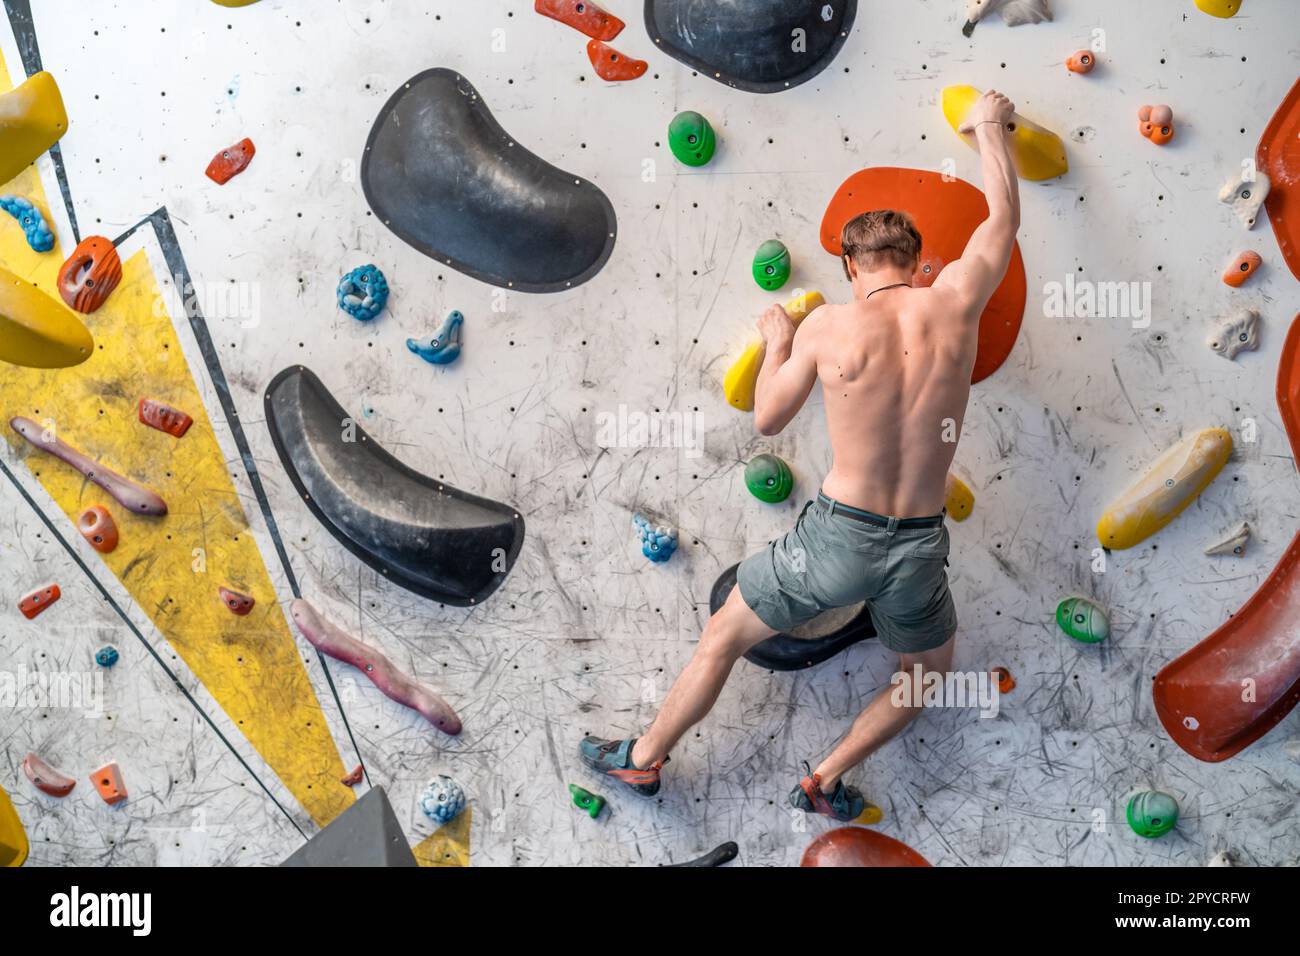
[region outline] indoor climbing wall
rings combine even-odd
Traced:
[[[1291,2],[1246,0],[1233,17],[1211,16],[1191,0],[1052,0],[1053,21],[1010,26],[994,12],[967,32],[964,0],[804,4],[808,70],[783,80],[734,78],[665,52],[682,38],[667,2],[604,0],[625,29],[593,38],[516,0],[266,0],[236,9],[203,0],[162,5],[6,0],[0,94],[42,67],[56,78],[69,121],[57,147],[0,189],[36,204],[57,244],[40,253],[10,215],[0,216],[0,266],[53,296],[60,265],[88,235],[115,240],[124,278],[100,310],[77,316],[94,340],[92,358],[66,370],[1,365],[0,786],[15,804],[35,864],[278,864],[350,807],[398,827],[422,864],[527,865],[681,863],[735,840],[743,865],[793,865],[827,822],[790,813],[785,796],[891,677],[896,659],[868,640],[813,668],[775,674],[742,660],[713,713],[674,750],[660,795],[645,801],[586,774],[576,753],[583,735],[626,737],[643,730],[697,643],[718,575],[791,525],[830,464],[819,390],[782,435],[764,439],[722,386],[766,306],[815,290],[834,303],[850,295],[822,218],[850,175],[882,166],[919,170],[915,184],[869,175],[862,189],[914,190],[934,220],[934,251],[962,202],[933,199],[955,176],[979,188],[979,158],[948,125],[974,88],[1006,91],[1022,119],[1022,284],[1004,294],[953,466],[975,498],[968,518],[950,523],[960,672],[1008,671],[1014,683],[991,716],[971,707],[934,708],[849,776],[884,813],[875,827],[938,865],[1095,864],[1293,864],[1300,861],[1298,717],[1281,706],[1278,727],[1224,761],[1202,762],[1169,737],[1152,698],[1158,672],[1235,615],[1281,562],[1300,523],[1300,480],[1277,397],[1287,331],[1300,306],[1294,256],[1263,213],[1250,231],[1218,194],[1249,165],[1300,72]],[[76,529],[83,507],[112,499],[6,424],[20,415],[166,498],[167,517],[123,514],[119,550],[100,555]],[[1118,519],[1098,542],[1101,515],[1168,449],[1203,433],[1201,494],[1168,526],[1145,538]],[[1173,832],[1146,840],[1125,821],[1131,796],[1167,792],[1181,809]],[[1095,644],[1070,638],[1055,621],[1064,599],[1086,598],[1109,615],[1109,636]],[[770,504],[746,490],[745,464],[764,453],[789,463],[794,493]],[[428,783],[442,774],[460,784],[469,808],[445,826],[427,811]],[[779,289],[754,281],[755,251],[774,238],[789,250],[793,274]],[[136,421],[138,398],[165,401],[194,419],[181,439]],[[30,751],[79,782],[65,798],[35,789],[20,767]],[[1279,196],[1297,179],[1294,96],[1276,146]],[[442,564],[411,560],[421,521],[452,528]],[[677,533],[668,561],[643,555],[636,515]],[[4,694],[7,686],[60,679],[83,688],[88,700]],[[670,149],[670,122],[687,110],[707,119],[679,159]],[[427,688],[410,710],[337,655],[365,664],[400,697],[406,674]],[[90,775],[116,761],[129,797],[108,805]],[[55,581],[62,597],[30,620],[18,600]],[[1237,288],[1223,281],[1244,249],[1259,253],[1259,268]],[[1243,555],[1204,553],[1245,523],[1252,531]],[[570,783],[609,801],[595,819],[572,803]],[[407,543],[378,561],[358,527]],[[1175,728],[1200,733],[1185,700],[1170,698]],[[734,28],[713,50],[740,50],[752,33]],[[361,798],[382,786],[393,820]],[[120,659],[104,669],[94,655],[111,644]]]

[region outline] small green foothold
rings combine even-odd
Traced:
[[[757,285],[768,291],[774,291],[780,288],[788,281],[791,271],[791,257],[787,248],[780,240],[770,239],[762,243],[755,254],[752,264],[752,273]]]
[[[669,147],[675,157],[685,165],[696,167],[705,165],[712,159],[716,146],[716,138],[713,128],[707,119],[695,111],[685,111],[680,113],[671,121],[668,132]]]
[[[1056,610],[1056,621],[1061,630],[1070,637],[1080,642],[1092,644],[1105,640],[1110,635],[1110,624],[1105,611],[1092,601],[1081,597],[1072,597],[1061,601]]]
[[[606,799],[574,784],[568,784],[572,796],[574,805],[587,812],[592,819],[598,818],[606,803]]]
[[[793,487],[793,475],[787,463],[777,456],[765,453],[756,457],[746,465],[744,476],[747,489],[759,500],[769,503],[778,503],[788,499]]]
[[[1179,810],[1176,800],[1169,794],[1158,791],[1146,791],[1133,795],[1126,808],[1126,816],[1129,824],[1136,834],[1146,838],[1157,838],[1171,831],[1177,823]]]

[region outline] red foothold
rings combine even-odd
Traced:
[[[254,598],[221,586],[219,590],[220,597],[223,603],[231,612],[239,616],[245,616],[251,611],[255,604]]]
[[[621,32],[625,25],[623,21],[589,0],[535,0],[535,12],[564,23],[597,40],[612,40]]]
[[[191,416],[161,402],[152,399],[140,398],[138,408],[138,418],[140,422],[178,438],[183,437],[193,423]]]
[[[100,553],[110,553],[115,549],[119,541],[118,529],[110,512],[103,505],[94,505],[85,509],[78,518],[78,530],[89,544]]]
[[[341,783],[347,786],[354,786],[360,782],[363,778],[363,766],[359,763],[353,770],[341,779]]]
[[[18,603],[18,607],[26,618],[30,620],[36,617],[52,604],[61,598],[61,590],[57,584],[51,584],[34,591],[21,598]]]
[[[22,761],[22,770],[31,782],[41,791],[51,796],[58,797],[66,796],[75,786],[75,780],[50,766],[37,755],[29,752]]]
[[[1252,250],[1246,250],[1239,254],[1225,271],[1222,277],[1224,283],[1234,288],[1241,287],[1246,281],[1262,265],[1262,258],[1258,253]]]
[[[648,68],[646,61],[630,58],[599,40],[592,39],[587,45],[588,56],[597,74],[603,79],[611,82],[632,80],[644,75]]]
[[[256,152],[255,147],[251,139],[246,138],[215,155],[206,170],[207,177],[219,184],[223,185],[247,168]]]
[[[1066,63],[1068,69],[1074,73],[1083,74],[1088,74],[1093,70],[1096,64],[1096,60],[1095,56],[1091,51],[1085,50],[1080,50],[1071,55]]]
[[[128,794],[118,764],[114,762],[110,762],[92,773],[90,780],[103,800],[110,805],[116,804],[127,798]]]
[[[123,272],[120,258],[111,240],[101,236],[90,236],[83,240],[64,263],[59,271],[57,284],[61,296],[69,307],[80,313],[89,314],[98,310],[121,282]]]

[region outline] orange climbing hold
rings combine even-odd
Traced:
[[[350,787],[360,783],[363,778],[363,766],[359,763],[353,770],[341,779],[341,783]]]
[[[34,591],[21,598],[18,603],[18,607],[26,618],[30,620],[36,617],[52,604],[61,598],[61,590],[57,584],[51,584]]]
[[[103,800],[110,805],[116,804],[126,799],[128,795],[118,764],[114,761],[107,764],[92,773],[89,778]]]
[[[646,61],[628,57],[601,41],[593,39],[587,43],[587,53],[595,71],[603,79],[610,82],[632,80],[644,75],[648,68]]]
[[[57,282],[60,295],[68,306],[79,313],[88,314],[98,311],[122,280],[121,260],[111,240],[101,236],[91,236],[81,241],[60,269]]]
[[[34,753],[28,752],[22,763],[22,770],[35,787],[50,796],[59,797],[66,796],[75,786],[75,780],[52,767]]]
[[[78,530],[86,541],[99,553],[110,553],[115,549],[119,541],[119,534],[115,521],[110,513],[103,505],[94,505],[85,509],[78,517]]]
[[[1078,74],[1088,74],[1095,68],[1096,62],[1095,56],[1091,51],[1085,50],[1080,50],[1071,55],[1066,62],[1067,68],[1071,71]]]
[[[1174,137],[1173,111],[1168,105],[1144,105],[1138,110],[1139,130],[1142,135],[1158,145],[1165,145]]]
[[[1009,670],[1004,667],[995,667],[992,672],[997,681],[999,692],[1004,694],[1014,689],[1016,683]]]
[[[1258,253],[1252,250],[1246,250],[1239,254],[1228,267],[1223,274],[1222,278],[1224,283],[1234,288],[1241,287],[1254,273],[1262,263],[1262,258]]]
[[[625,25],[623,21],[589,0],[535,0],[535,11],[572,27],[592,38],[605,41],[612,40],[621,32]]]
[[[138,418],[140,422],[178,438],[183,437],[193,423],[192,417],[185,413],[161,402],[152,399],[140,398],[138,406]]]
[[[256,152],[255,146],[251,139],[246,138],[232,146],[219,152],[210,162],[205,172],[206,176],[218,184],[223,185],[247,168]]]
[[[221,586],[219,592],[221,600],[230,611],[238,616],[245,616],[251,611],[255,604],[255,599],[249,596]]]

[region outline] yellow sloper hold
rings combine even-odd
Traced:
[[[761,339],[755,339],[748,344],[742,354],[729,368],[724,378],[723,388],[727,402],[733,407],[743,411],[753,411],[757,377],[765,357],[765,345]],[[820,292],[813,291],[798,296],[787,303],[785,309],[797,327],[806,315],[826,303]]]
[[[467,806],[456,818],[410,849],[421,867],[468,867],[470,863],[470,840],[472,808]]]
[[[0,95],[0,184],[7,183],[59,140],[68,129],[68,119],[58,86],[51,74],[39,71],[19,86]],[[7,78],[2,88],[9,89]]]
[[[1115,550],[1133,547],[1166,526],[1193,501],[1217,476],[1230,457],[1233,443],[1229,432],[1221,428],[1209,428],[1197,432],[1177,443],[1158,458],[1143,475],[1106,509],[1097,526],[1097,538],[1104,548]]]
[[[1231,18],[1240,10],[1242,0],[1195,0],[1197,8],[1210,15],[1220,18]]]
[[[0,867],[19,867],[25,862],[29,851],[29,843],[21,821],[5,790],[0,786]]]
[[[1014,164],[1020,178],[1039,182],[1068,173],[1068,161],[1064,143],[1058,135],[1016,113],[1012,119],[1013,131],[1010,138],[1010,147]],[[953,85],[942,90],[941,104],[946,120],[956,133],[969,111],[984,93],[969,85]],[[977,148],[975,137],[971,134],[958,134],[970,147]]]
[[[5,269],[0,268],[0,360],[27,367],[51,369],[74,366],[88,359],[93,349],[93,339],[86,327],[73,313],[41,290]]]
[[[975,503],[975,499],[972,491],[960,478],[950,472],[946,478],[945,497],[945,508],[948,515],[958,522],[964,521],[972,512]]]

